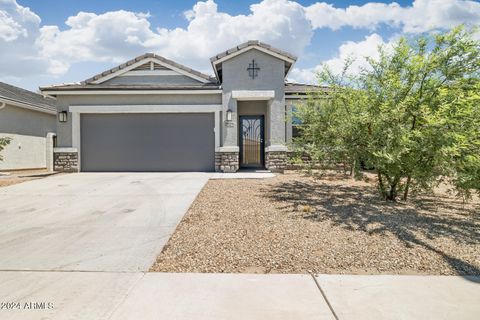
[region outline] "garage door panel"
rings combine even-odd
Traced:
[[[183,114],[82,114],[81,119],[81,159],[82,171],[214,171],[215,138],[214,133],[214,117],[213,113]]]

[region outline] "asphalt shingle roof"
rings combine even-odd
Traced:
[[[40,94],[7,84],[7,83],[0,82],[0,98],[14,102],[17,102],[33,106],[38,108],[43,109],[50,111],[56,111],[56,100],[50,97],[46,97]]]
[[[210,76],[173,61],[160,56],[153,53],[146,53],[142,55],[128,61],[118,66],[105,71],[94,76],[82,82],[81,84],[88,84],[93,82],[110,74],[114,73],[127,67],[135,63],[148,58],[153,58],[158,60],[189,73],[197,76],[211,82],[216,82],[216,79]]]
[[[287,95],[300,94],[307,94],[308,92],[321,91],[328,91],[328,87],[309,84],[296,83],[292,82],[288,82],[286,83],[285,84],[285,94]]]

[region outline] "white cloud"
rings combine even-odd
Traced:
[[[394,43],[395,39],[385,42],[381,36],[375,33],[365,37],[364,40],[358,42],[348,41],[342,44],[339,48],[336,56],[312,68],[302,69],[297,68],[293,70],[289,77],[290,80],[300,82],[313,83],[317,83],[316,74],[321,70],[323,66],[327,66],[331,71],[337,74],[341,73],[344,67],[344,64],[347,59],[351,59],[353,61],[349,69],[350,74],[360,73],[359,72],[364,69],[368,69],[369,65],[366,58],[379,59],[379,53],[378,49],[381,45],[388,50]]]
[[[258,39],[299,55],[309,43],[313,34],[310,23],[306,17],[303,7],[295,2],[284,0],[265,0],[257,4],[251,5],[251,14],[233,16],[218,11],[217,4],[212,0],[196,3],[192,10],[186,12],[185,16],[189,22],[188,27],[171,29],[161,28],[152,31],[147,14],[122,11],[116,11],[98,15],[91,13],[80,12],[75,16],[69,17],[66,23],[69,28],[63,31],[56,26],[46,26],[42,28],[38,43],[41,49],[41,55],[56,61],[59,70],[66,69],[70,63],[90,60],[120,62],[148,51],[152,51],[197,68],[210,71],[209,58],[220,51],[251,39]]]
[[[20,5],[14,0],[0,0],[0,77],[24,77],[28,75],[64,75],[74,63],[97,62],[119,63],[146,52],[154,52],[206,72],[211,72],[208,57],[247,40],[257,39],[300,56],[310,42],[316,28],[329,28],[335,30],[347,26],[373,30],[381,24],[387,24],[407,32],[420,32],[449,27],[461,23],[480,25],[480,3],[469,0],[415,0],[411,6],[402,6],[393,2],[389,4],[371,2],[364,5],[341,8],[322,2],[306,7],[292,0],[264,0],[251,6],[248,14],[231,15],[220,11],[214,0],[199,1],[184,14],[187,24],[186,28],[153,28],[149,22],[150,14],[120,10],[100,14],[81,12],[65,20],[66,27],[42,25],[39,17],[29,9]],[[384,41],[375,33],[359,42],[346,42],[339,48],[338,55],[325,62],[336,69],[347,52],[359,56],[357,69],[361,64],[361,55],[367,55],[376,50],[376,46]],[[290,77],[314,82],[314,72],[318,67],[293,70]]]
[[[39,35],[39,31],[41,20],[37,15],[28,8],[23,7],[17,4],[15,0],[0,0],[0,77],[18,78],[33,74],[46,74],[50,64],[50,61],[38,55],[35,42]]]
[[[464,0],[414,0],[412,6],[403,7],[394,2],[388,4],[384,3],[369,2],[361,6],[352,5],[345,8],[337,8],[330,4],[323,2],[319,2],[305,8],[307,16],[311,21],[314,28],[328,28],[336,30],[346,26],[357,28],[361,28],[374,29],[381,24],[386,24],[401,27],[404,32],[417,33],[437,29],[446,29],[464,23],[468,25],[476,25],[480,24],[480,3],[476,1]]]

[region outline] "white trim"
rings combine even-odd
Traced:
[[[220,114],[220,110],[216,111],[215,112],[214,118],[215,117],[214,123],[215,141],[215,150],[216,150],[220,147],[220,143],[221,125]]]
[[[239,152],[239,147],[237,146],[222,146],[224,147],[220,147],[216,149],[216,152]]]
[[[54,146],[53,148],[54,142],[54,138],[57,134],[53,132],[48,132],[46,135],[46,141],[45,145],[46,153],[46,167],[49,172],[55,171],[54,170]]]
[[[172,70],[132,70],[124,74],[119,75],[118,77],[142,76],[170,76],[175,75],[177,76],[182,74]]]
[[[96,105],[91,106],[79,105],[74,105],[69,107],[69,111],[75,114],[76,113],[203,113],[216,112],[222,110],[222,105],[218,104],[219,105],[112,105]]]
[[[284,152],[288,151],[288,147],[284,145],[272,145],[265,148],[265,152]]]
[[[78,152],[78,149],[73,147],[57,147],[53,149],[54,154],[55,153],[74,153]]]
[[[213,62],[214,66],[215,65],[219,64],[234,57],[250,50],[254,49],[258,50],[287,62],[294,64],[295,60],[292,59],[268,49],[262,47],[257,45],[252,45],[254,46],[248,46],[233,53],[227,55]]]
[[[201,90],[197,90],[191,89],[193,90],[78,90],[52,91],[48,90],[42,91],[44,94],[56,96],[61,95],[127,95],[125,94],[134,95],[165,94],[221,94],[223,90],[219,89]]]
[[[106,81],[121,75],[136,68],[149,62],[153,62],[161,65],[172,70],[203,83],[209,82],[209,80],[186,71],[164,62],[160,60],[153,57],[149,57],[138,61],[124,68],[100,78],[91,82],[95,84],[100,84]]]
[[[275,96],[275,91],[273,90],[233,90],[232,93],[232,98],[241,101],[265,100],[270,100],[274,98]]]
[[[74,112],[76,113],[72,113],[72,147],[78,150],[77,161],[78,161],[77,168],[78,166],[78,171],[81,171],[81,130],[80,113]]]
[[[2,104],[6,104],[18,107],[35,111],[49,114],[56,115],[58,111],[52,110],[48,110],[43,108],[28,104],[12,100],[1,98],[0,97],[0,101]],[[4,105],[1,109],[3,109]]]

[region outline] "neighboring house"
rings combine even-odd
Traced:
[[[216,77],[209,76],[154,54],[148,53],[95,76],[80,83],[42,87],[41,92],[57,97],[59,118],[64,120],[57,125],[58,146],[55,150],[55,169],[65,171],[214,171],[233,172],[241,168],[266,168],[272,170],[281,170],[285,169],[287,147],[292,135],[292,122],[287,120],[293,102],[310,90],[311,86],[285,83],[285,78],[296,60],[295,56],[257,41],[250,41],[217,55],[210,60]]]
[[[53,169],[53,143],[56,130],[56,116],[57,112],[54,99],[26,90],[0,82],[0,137],[10,137],[11,141],[2,152],[3,161],[0,161],[0,171],[34,169]]]

